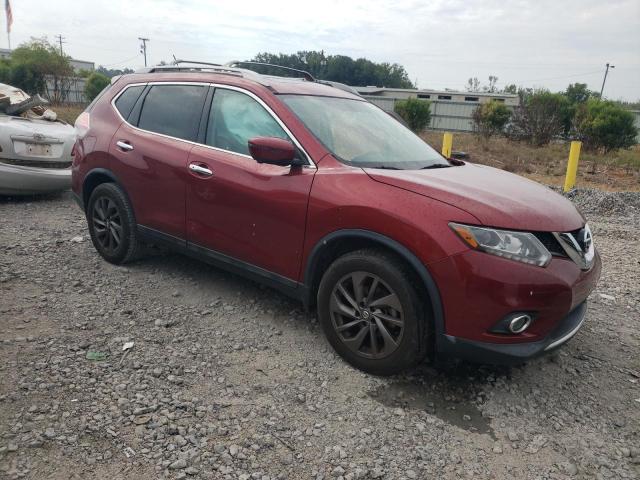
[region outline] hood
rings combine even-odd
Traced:
[[[570,231],[581,228],[584,224],[584,219],[572,203],[561,195],[538,183],[508,172],[490,167],[468,163],[463,166],[429,170],[395,170],[363,169],[373,180],[401,188],[456,206],[474,216],[484,225],[499,228],[530,231]]]

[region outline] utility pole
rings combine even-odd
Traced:
[[[138,37],[138,38],[142,43],[140,49],[140,53],[144,53],[144,62],[146,68],[147,66],[147,46],[146,42],[151,41],[147,38]]]
[[[611,67],[611,69],[615,68],[615,66],[608,63],[606,63],[606,68],[604,77],[600,93],[600,99],[602,99],[603,92],[605,85],[605,84],[607,77],[608,71]]]
[[[59,42],[60,54],[62,57],[63,55],[63,49],[62,47],[63,43],[67,43],[64,41],[65,37],[60,34],[56,35],[55,36]]]

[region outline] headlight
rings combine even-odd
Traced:
[[[490,254],[525,263],[540,266],[546,266],[550,261],[552,257],[550,253],[542,243],[532,233],[501,230],[453,223],[448,224],[460,237],[470,247]]]

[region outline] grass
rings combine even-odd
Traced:
[[[74,124],[76,119],[79,115],[87,106],[83,104],[65,104],[63,105],[51,105],[49,108],[55,112],[60,120],[62,120],[72,125]]]
[[[469,161],[492,166],[516,173],[540,182],[551,185],[563,186],[569,152],[569,142],[554,142],[544,147],[533,147],[521,142],[510,141],[503,137],[495,137],[485,140],[471,133],[453,133],[453,151],[466,151],[469,155]],[[580,158],[576,186],[591,187],[607,190],[632,191],[640,191],[640,144],[629,150],[622,150],[605,155],[582,151]],[[441,151],[443,131],[426,131],[421,136],[436,150]]]

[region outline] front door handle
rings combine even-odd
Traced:
[[[207,176],[212,176],[213,174],[212,170],[211,170],[205,166],[200,165],[192,163],[188,165],[190,170],[191,171],[200,175]]]
[[[124,141],[120,140],[116,142],[116,144],[117,146],[124,151],[131,151],[135,148],[132,145]]]

